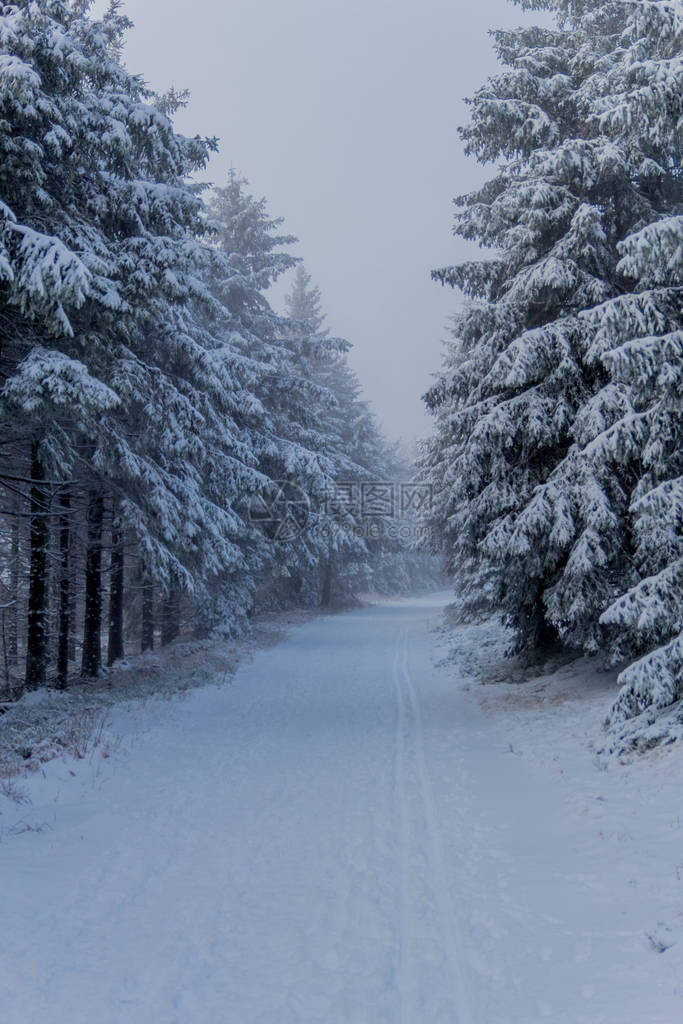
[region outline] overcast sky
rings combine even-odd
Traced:
[[[464,101],[496,66],[488,29],[519,24],[523,13],[505,0],[125,0],[123,7],[135,24],[128,37],[126,64],[160,92],[171,86],[190,89],[190,104],[175,120],[180,132],[220,137],[220,153],[212,161],[208,178],[222,184],[231,163],[249,180],[253,193],[267,197],[271,214],[285,217],[285,228],[301,240],[295,249],[320,288],[331,331],[353,343],[351,361],[388,435],[409,440],[427,425],[421,398],[438,366],[448,316],[456,307],[457,295],[429,281],[430,269],[455,262],[467,251],[451,234],[452,198],[481,182],[486,171],[464,156],[456,128],[467,119]],[[272,295],[279,309],[284,288]]]

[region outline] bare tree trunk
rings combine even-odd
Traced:
[[[125,568],[123,527],[119,516],[114,515],[112,525],[112,546],[110,568],[111,575],[110,584],[108,635],[108,665],[112,665],[115,661],[124,657],[123,623],[124,589],[124,574]]]
[[[142,612],[141,649],[142,652],[153,649],[154,645],[154,589],[152,580],[144,574],[143,569]]]
[[[101,492],[93,490],[89,493],[87,515],[87,540],[85,582],[85,599],[83,645],[81,673],[82,677],[94,677],[98,675],[101,667],[102,576],[101,569],[102,552],[103,498]]]
[[[5,687],[7,692],[11,697],[11,682],[7,639],[6,618],[6,613],[7,609],[3,608],[0,615],[2,634],[2,651]]]
[[[325,567],[322,585],[321,600],[321,606],[325,608],[329,607],[331,603],[333,572],[333,563],[332,556],[330,553]]]
[[[18,633],[19,605],[19,581],[20,573],[19,569],[20,531],[19,517],[15,516],[11,526],[10,565],[10,597],[13,602],[9,610],[7,632],[7,658],[9,665],[14,666],[18,663]]]
[[[46,627],[47,583],[47,551],[49,540],[48,513],[48,494],[44,485],[45,471],[40,454],[38,441],[31,445],[31,485],[29,497],[30,523],[30,551],[25,688],[32,690],[45,684],[47,669],[47,631]]]
[[[58,609],[57,679],[57,688],[62,689],[67,687],[71,625],[71,583],[70,578],[71,514],[71,500],[69,491],[63,491],[60,497],[59,537],[60,571]]]
[[[163,647],[176,639],[180,631],[180,594],[177,586],[172,586],[169,594],[163,605],[161,628],[161,643]]]
[[[77,637],[76,632],[79,606],[78,595],[78,588],[72,585],[70,588],[69,609],[69,613],[71,626],[69,631],[68,646],[68,661],[75,662],[77,658]],[[72,571],[76,579],[77,567],[72,564]]]

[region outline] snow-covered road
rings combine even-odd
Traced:
[[[4,1024],[494,1024],[675,1024],[678,998],[660,961],[637,929],[642,906],[623,907],[626,874],[615,864],[616,892],[607,885],[613,851],[591,841],[593,822],[579,835],[559,776],[537,758],[523,756],[497,721],[484,715],[449,667],[435,667],[433,626],[439,621],[446,596],[391,603],[308,622],[240,668],[232,684],[195,690],[185,698],[118,712],[113,725],[124,741],[114,758],[53,762],[31,785],[34,804],[16,815],[44,829],[6,837],[0,845],[1,907],[0,1018]]]

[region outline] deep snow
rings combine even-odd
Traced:
[[[20,807],[1,795],[0,1017],[5,1024],[438,1024],[675,1024],[683,1018],[683,830],[680,817],[682,755],[678,747],[623,762],[595,755],[613,681],[581,663],[544,678],[512,683],[500,671],[501,633],[494,625],[460,630],[446,647],[435,634],[447,596],[393,602],[308,622],[240,668],[230,684],[205,687],[171,701],[122,706],[111,713],[111,744],[92,749],[84,760],[56,760],[22,783],[31,803]],[[475,681],[474,670],[484,667],[487,684]]]

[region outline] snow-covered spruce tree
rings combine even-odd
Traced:
[[[302,264],[296,266],[292,288],[284,300],[288,321],[283,325],[292,363],[300,375],[318,387],[317,393],[309,396],[309,414],[325,437],[325,453],[330,461],[328,481],[324,485],[326,491],[320,504],[318,495],[314,506],[317,555],[315,562],[291,571],[287,583],[298,593],[309,593],[316,602],[328,607],[334,598],[343,600],[348,586],[352,593],[358,581],[354,578],[354,566],[367,563],[367,545],[344,531],[354,530],[359,524],[354,495],[362,470],[354,461],[342,438],[342,423],[350,410],[343,408],[335,391],[335,369],[343,362],[350,347],[349,343],[341,339],[332,339],[326,326],[319,290]],[[320,515],[321,504],[330,517]]]
[[[325,325],[326,316],[322,311],[320,292],[300,263],[296,270],[291,292],[286,296],[285,303],[288,318],[287,331],[296,344],[293,354],[304,376],[320,389],[315,414],[316,420],[324,426],[328,449],[334,452],[339,479],[372,478],[377,480],[383,466],[386,444],[369,405],[362,397],[362,388],[357,376],[349,366],[348,355],[352,345],[347,340],[331,336]]]
[[[527,28],[496,34],[499,56],[509,70],[491,79],[472,101],[473,119],[462,133],[469,151],[483,161],[499,161],[500,169],[482,189],[458,200],[455,232],[493,250],[492,258],[434,272],[437,279],[462,289],[471,301],[454,320],[454,338],[441,376],[426,398],[437,420],[437,435],[427,447],[423,465],[437,495],[431,522],[446,550],[449,568],[458,575],[463,613],[499,612],[514,629],[518,649],[557,638],[595,651],[604,641],[598,616],[633,577],[628,507],[633,478],[583,454],[588,444],[631,410],[627,389],[611,380],[608,367],[596,356],[592,323],[580,314],[616,296],[623,289],[617,244],[632,230],[652,220],[659,211],[618,120],[602,119],[612,68],[622,59],[632,4],[524,0],[525,8],[555,10],[557,28]]]
[[[340,521],[321,531],[328,544],[321,565],[321,599],[323,604],[347,599],[376,585],[397,545],[389,543],[387,536],[397,510],[393,507],[394,487],[397,478],[386,441],[368,404],[362,397],[361,386],[347,359],[350,343],[343,339],[331,338],[326,328],[319,290],[300,263],[286,301],[292,339],[297,339],[297,358],[302,374],[320,388],[320,397],[313,410],[315,417],[326,437],[326,453],[334,465],[334,479],[338,493],[332,493],[332,509],[337,506]],[[378,486],[377,497],[384,495],[384,501],[372,507],[373,484]],[[390,503],[388,488],[392,488],[392,499]]]
[[[298,359],[303,375],[321,388],[316,420],[324,423],[329,445],[335,446],[339,473],[368,473],[377,477],[378,466],[382,461],[385,444],[375,418],[367,402],[361,398],[362,388],[357,376],[349,366],[347,356],[352,346],[346,339],[332,338],[325,324],[326,317],[323,313],[319,288],[313,284],[303,265],[299,264],[296,270],[292,288],[285,301],[286,311],[292,326],[291,334],[298,342]]]
[[[31,685],[44,681],[46,668],[45,589],[41,581],[46,535],[39,525],[46,512],[45,479],[77,482],[95,504],[106,494],[116,498],[119,514],[136,536],[149,571],[166,586],[172,579],[192,588],[203,575],[244,564],[237,541],[243,524],[230,505],[239,479],[251,462],[240,430],[224,412],[232,406],[227,342],[208,339],[191,311],[192,303],[212,301],[202,280],[205,258],[201,237],[205,230],[201,199],[185,178],[206,161],[212,143],[177,136],[170,119],[175,97],[160,102],[117,59],[127,22],[113,5],[101,23],[89,19],[86,4],[41,0],[30,4],[6,5],[0,14],[0,196],[0,296],[3,312],[1,418],[3,425],[3,455],[10,454],[1,474],[6,482],[22,445],[31,447],[23,461],[31,466],[32,568],[29,584],[29,647],[26,676]],[[94,649],[85,671],[97,669],[99,653]],[[100,577],[95,564],[88,579],[95,588]],[[99,644],[99,622],[92,621],[93,642]],[[208,387],[214,376],[220,377],[222,389]],[[98,601],[93,602],[93,620],[99,617]]]
[[[363,400],[360,382],[348,362],[350,343],[342,339],[329,339],[319,291],[301,263],[297,268],[291,290],[286,300],[286,308],[295,333],[303,339],[303,374],[323,388],[326,398],[315,412],[329,439],[329,451],[334,452],[338,485],[343,485],[343,493],[339,494],[340,506],[351,495],[353,512],[347,515],[345,523],[347,541],[354,527],[365,543],[362,547],[332,548],[323,569],[322,599],[332,596],[337,601],[351,598],[360,592],[407,593],[419,588],[431,589],[444,584],[436,562],[416,545],[418,518],[410,504],[418,498],[418,489],[413,487],[414,468],[397,445],[387,441],[367,401]]]
[[[274,480],[282,473],[311,488],[330,466],[324,466],[325,434],[318,429],[311,405],[325,396],[302,372],[302,348],[307,340],[292,336],[285,319],[273,310],[265,293],[282,274],[297,265],[297,258],[280,250],[296,241],[295,237],[276,233],[283,219],[269,217],[265,199],[256,199],[247,191],[247,181],[231,170],[226,187],[214,189],[209,204],[212,228],[216,231],[217,258],[212,279],[212,293],[227,311],[231,343],[248,363],[252,373],[250,384],[259,404],[253,408],[254,444],[264,470]]]
[[[651,203],[653,214],[619,246],[623,293],[586,315],[594,331],[594,349],[609,370],[615,385],[627,391],[630,410],[592,442],[587,457],[632,479],[629,516],[634,548],[632,585],[611,604],[600,619],[611,639],[613,661],[639,659],[620,675],[622,689],[610,717],[619,735],[636,737],[656,720],[658,711],[681,700],[683,693],[683,172],[683,3],[669,2],[632,5],[623,39],[624,51],[609,74],[599,116],[604,129],[618,134],[640,176],[640,187]],[[644,712],[643,719],[625,728],[620,723]],[[668,727],[664,718],[654,729],[664,733]]]
[[[630,516],[634,535],[636,580],[602,615],[601,622],[610,630],[614,662],[639,658],[618,677],[623,687],[609,717],[613,725],[647,712],[635,730],[626,728],[625,735],[636,735],[655,720],[657,712],[683,699],[683,214],[662,219],[628,238],[622,247],[624,274],[637,280],[637,291],[620,297],[598,311],[602,341],[621,341],[602,356],[628,390],[634,410],[596,440],[594,457],[616,466],[627,464],[638,479],[631,496]]]
[[[281,274],[295,266],[298,259],[280,250],[295,239],[277,233],[282,220],[269,217],[265,201],[251,196],[245,180],[231,170],[226,186],[215,190],[210,203],[211,223],[216,232],[216,259],[212,286],[213,294],[227,311],[226,329],[231,342],[243,356],[256,402],[243,420],[259,469],[266,483],[263,490],[264,506],[276,498],[283,483],[310,503],[307,529],[283,543],[269,543],[267,535],[251,547],[250,556],[261,603],[285,594],[288,601],[315,605],[321,596],[313,582],[325,559],[330,537],[334,532],[336,545],[349,546],[348,536],[336,533],[324,500],[334,483],[341,460],[352,465],[329,430],[329,423],[319,415],[322,408],[336,402],[332,393],[309,373],[312,349],[334,349],[337,344],[308,325],[303,331],[273,310],[264,293]],[[352,537],[351,545],[356,548],[363,545]]]
[[[630,384],[620,356],[608,349],[633,340],[634,333],[670,331],[680,326],[680,295],[661,289],[655,297],[648,285],[681,284],[681,266],[675,267],[676,244],[671,245],[671,218],[681,212],[681,119],[683,115],[681,4],[647,2],[622,5],[620,31],[614,53],[594,79],[589,122],[629,169],[630,197],[625,184],[616,200],[632,214],[630,228],[634,233],[616,245],[617,296],[594,311],[580,315],[582,363],[607,374],[607,383],[581,408],[572,431],[574,442],[567,457],[536,496],[538,502],[553,501],[553,494],[569,495],[577,531],[568,561],[546,598],[547,612],[563,637],[569,636],[589,649],[605,648],[614,663],[636,654],[639,647],[621,636],[619,630],[604,630],[608,620],[599,614],[614,597],[640,580],[645,567],[633,513],[645,476],[649,455],[638,450],[638,412],[644,408],[644,394]],[[680,448],[680,426],[674,402],[660,404],[658,428],[674,452]],[[643,267],[623,256],[666,241],[660,275],[640,275]],[[636,287],[651,294],[635,301],[640,311],[635,324],[633,299],[627,296],[640,276]],[[668,362],[673,370],[677,357],[660,352],[659,373]],[[590,34],[596,19],[584,10],[582,16]],[[630,323],[622,315],[627,306],[631,311]],[[656,224],[670,225],[660,233]],[[613,498],[609,509],[603,495]]]

